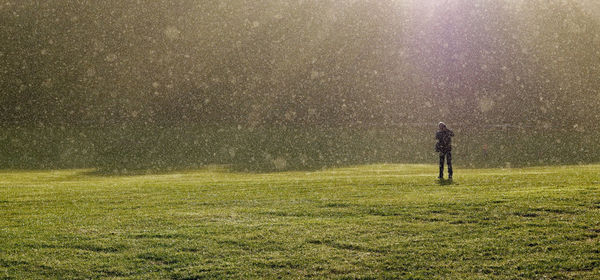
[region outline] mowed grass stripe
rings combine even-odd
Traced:
[[[345,278],[466,279],[565,278],[596,279],[600,277],[600,204],[599,165],[543,167],[520,169],[458,169],[452,185],[435,181],[437,167],[430,165],[401,165],[384,164],[340,168],[310,172],[252,173],[230,172],[223,167],[149,175],[105,176],[90,170],[24,171],[0,171],[0,278],[12,279],[35,278],[79,279],[84,278],[150,279],[251,278]]]

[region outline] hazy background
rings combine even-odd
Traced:
[[[600,94],[600,3],[592,0],[530,1],[507,0],[287,1],[36,1],[0,1],[0,75],[0,168],[41,168],[96,167],[106,170],[184,168],[214,163],[231,164],[242,170],[277,170],[381,162],[436,162],[433,136],[438,121],[444,121],[457,132],[455,158],[459,166],[506,166],[597,162]]]

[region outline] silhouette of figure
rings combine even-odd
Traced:
[[[486,144],[485,143],[482,147],[482,152],[484,159],[487,159],[488,151],[488,145]]]
[[[438,125],[438,130],[436,133],[436,138],[438,141],[435,146],[435,150],[439,153],[439,175],[438,179],[443,179],[444,161],[445,160],[447,161],[449,178],[451,180],[453,175],[452,164],[452,160],[451,149],[452,151],[451,143],[451,139],[454,135],[453,131],[449,130],[446,125],[442,121]]]

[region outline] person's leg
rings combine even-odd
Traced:
[[[449,179],[451,179],[453,175],[452,163],[452,159],[451,152],[448,152],[446,155],[447,163],[448,167]]]
[[[445,159],[444,153],[440,153],[439,156],[439,177],[437,178],[441,179],[443,178],[444,162],[444,157]]]

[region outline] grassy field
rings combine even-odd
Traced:
[[[561,279],[600,279],[600,165],[565,166],[516,169],[479,169],[457,170],[453,183],[435,181],[437,167],[429,165],[370,165],[309,172],[263,173],[237,173],[218,167],[162,174],[127,176],[103,176],[87,170],[33,171],[0,171],[0,279],[81,278],[150,279],[251,278],[325,278],[486,279],[544,278]]]

